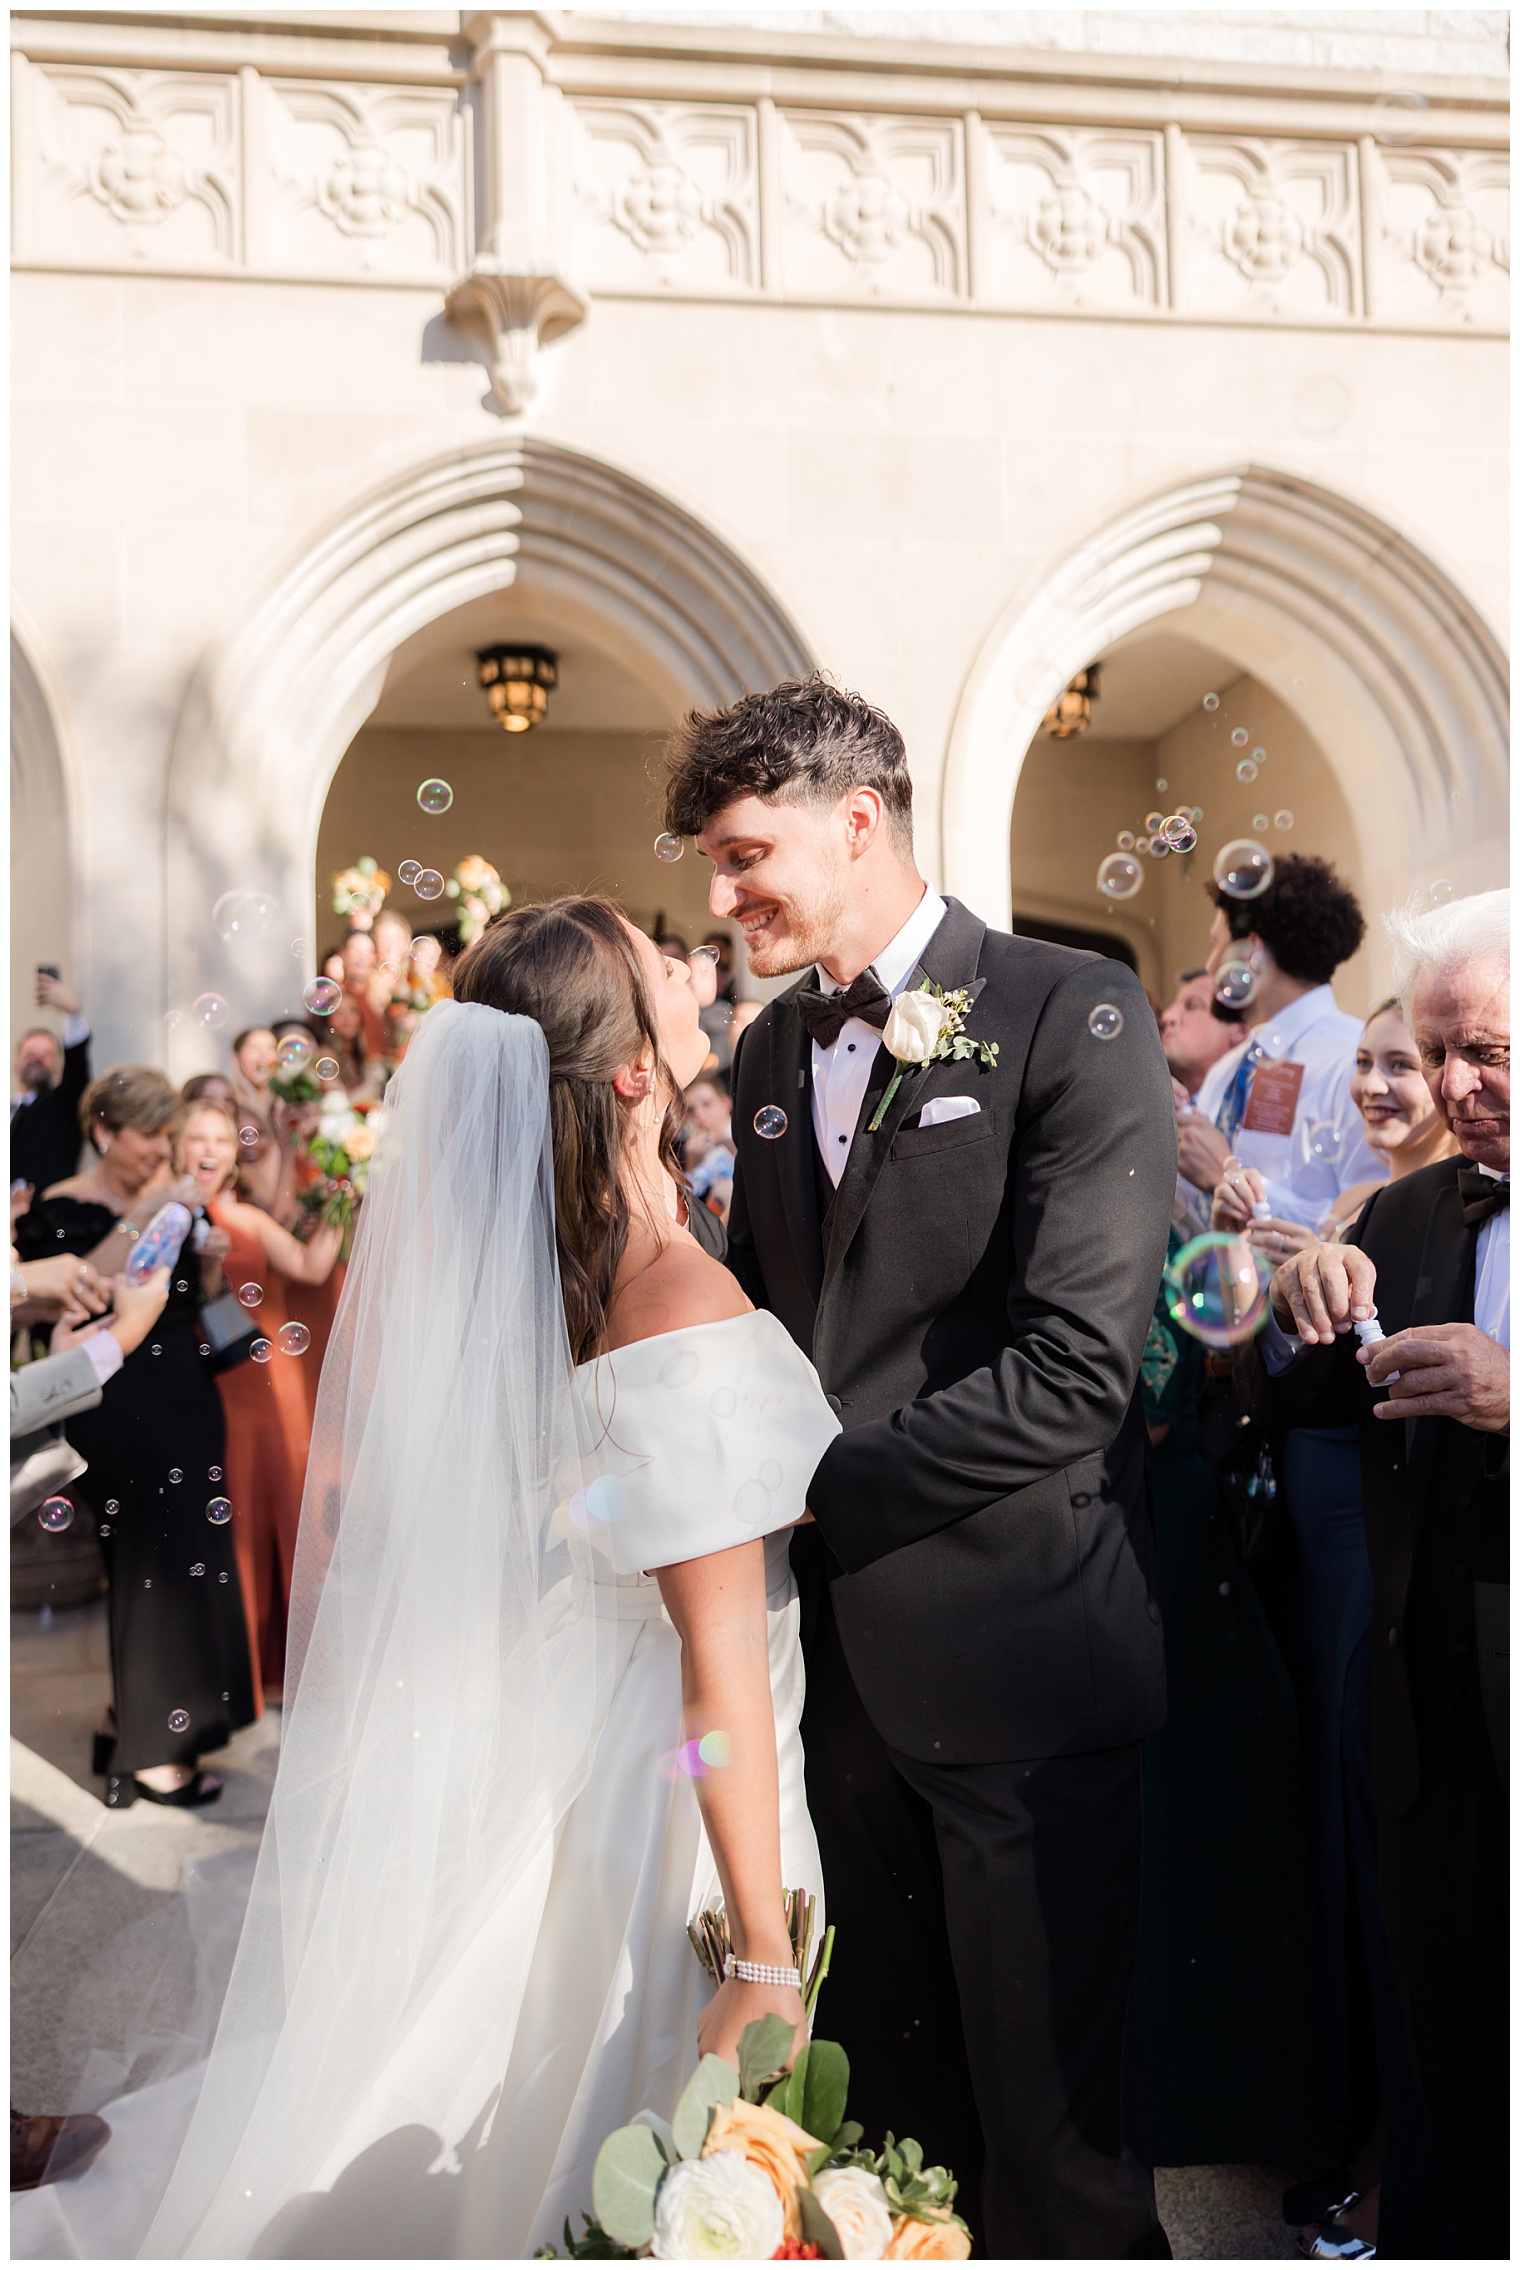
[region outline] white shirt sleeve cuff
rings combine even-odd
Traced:
[[[1259,1337],[1258,1346],[1266,1369],[1271,1376],[1276,1376],[1286,1369],[1303,1350],[1304,1343],[1295,1335],[1289,1335],[1282,1330],[1274,1314],[1269,1311],[1266,1323]]]
[[[125,1359],[119,1341],[108,1328],[91,1336],[83,1345],[102,1388],[121,1369]]]
[[[89,1019],[81,1012],[65,1013],[62,1020],[61,1037],[62,1046],[66,1049],[73,1048],[90,1037]]]

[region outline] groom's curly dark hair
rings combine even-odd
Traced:
[[[868,786],[880,794],[893,841],[906,856],[912,852],[912,789],[903,737],[883,711],[816,671],[804,679],[787,681],[721,710],[689,712],[667,743],[666,828],[675,835],[696,837],[727,804],[750,794],[767,803],[836,803],[853,788]]]

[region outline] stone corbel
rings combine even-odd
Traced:
[[[576,289],[555,276],[505,273],[489,260],[483,260],[451,291],[445,304],[449,320],[484,344],[490,357],[491,397],[506,415],[517,416],[528,408],[539,390],[539,350],[582,324],[588,312],[588,302]]]

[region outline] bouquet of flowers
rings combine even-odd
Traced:
[[[740,2037],[738,2066],[704,2055],[668,2123],[649,2111],[608,2137],[598,2155],[592,2179],[593,2209],[578,2240],[565,2223],[563,2248],[571,2259],[751,2260],[788,2259],[961,2261],[970,2255],[970,2231],[954,2210],[956,2179],[943,2167],[925,2167],[918,2143],[888,2135],[880,2153],[862,2147],[862,2127],[846,2118],[849,2062],[838,2044],[813,2039],[784,2071],[794,2032],[784,2018],[771,2015],[748,2026]],[[809,2016],[828,1968],[832,1931],[809,1977],[814,1902],[796,1891],[788,1899],[788,1920]],[[705,1912],[688,1928],[705,1969],[720,1978],[728,1951],[728,1929],[721,1913]],[[537,2258],[555,2259],[557,2250],[546,2246]]]
[[[372,1157],[389,1116],[383,1105],[368,1099],[351,1100],[340,1088],[322,1094],[315,1128],[298,1148],[298,1165],[302,1178],[297,1200],[308,1216],[340,1227],[344,1240],[342,1256],[346,1261],[357,1204],[363,1196]]]
[[[479,855],[470,855],[463,859],[445,885],[446,895],[460,903],[456,928],[466,945],[483,930],[491,918],[511,904],[511,895],[494,866]]]
[[[391,879],[370,855],[363,855],[350,867],[332,876],[332,906],[335,913],[352,921],[357,917],[366,918],[365,927],[380,910],[391,887]]]

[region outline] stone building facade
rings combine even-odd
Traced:
[[[1159,993],[1207,929],[1202,880],[1220,842],[1245,833],[1336,857],[1374,909],[1443,878],[1476,889],[1503,879],[1506,837],[1507,62],[1504,18],[1490,11],[788,15],[18,10],[14,15],[13,1012],[34,961],[59,961],[87,992],[103,1050],[198,1070],[218,1049],[190,1005],[216,991],[234,1024],[291,1004],[336,932],[327,877],[361,853],[439,868],[482,851],[519,893],[607,885],[645,920],[705,929],[700,861],[656,862],[658,737],[677,714],[818,663],[886,707],[908,738],[924,870],[991,920],[1106,934]],[[512,639],[550,647],[560,668],[545,724],[511,739],[492,726],[474,656]],[[1105,902],[1094,878],[1117,833],[1182,800],[1203,808],[1198,853],[1151,864],[1133,899]],[[1065,683],[1098,660],[1101,688],[1085,735],[1052,741],[1040,720]],[[222,939],[211,909],[230,890],[268,901],[257,935]],[[1344,981],[1350,1007],[1381,980],[1376,938]],[[436,775],[456,790],[447,813],[420,813],[415,787]]]

